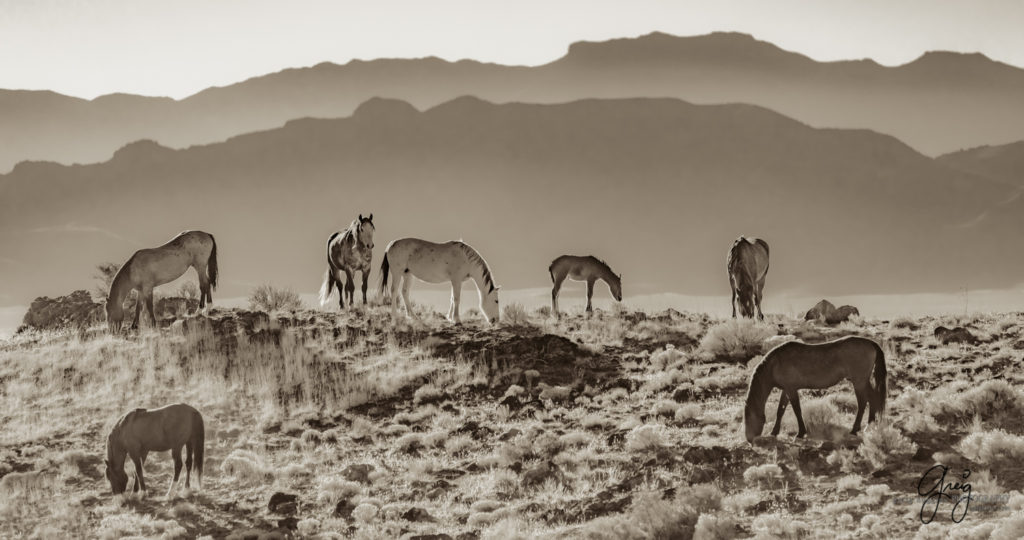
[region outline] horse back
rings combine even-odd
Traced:
[[[836,384],[843,380],[850,380],[856,383],[870,379],[880,349],[875,342],[866,338],[851,336],[820,344],[807,344],[799,342],[791,342],[781,345],[769,353],[766,358],[771,358],[774,365],[774,374],[779,386],[798,388],[827,388]]]
[[[151,410],[137,409],[128,414],[122,422],[120,437],[126,449],[138,451],[163,451],[180,448],[191,438],[197,424],[202,425],[202,415],[191,406],[181,403]]]

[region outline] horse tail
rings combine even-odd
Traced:
[[[194,459],[193,470],[197,475],[197,481],[201,487],[202,480],[204,459],[205,431],[204,422],[200,413],[196,412],[194,421],[192,427],[192,442]]]
[[[384,297],[386,292],[387,284],[389,273],[389,265],[388,254],[386,251],[382,258],[381,273],[380,294],[382,298]]]
[[[875,360],[873,368],[873,385],[875,392],[878,405],[878,413],[884,412],[886,402],[887,390],[886,380],[887,374],[884,357],[884,353],[882,349],[878,344],[873,342],[875,350]]]
[[[329,238],[327,242],[327,260],[328,266],[323,283],[320,290],[319,299],[321,306],[325,306],[334,288],[337,287],[340,295],[342,293],[335,276],[336,268],[332,259],[330,246],[334,239],[338,236],[339,232],[334,232]]]
[[[217,248],[216,242],[214,237],[211,233],[210,237],[212,244],[212,248],[208,260],[207,271],[209,283],[212,290],[216,290],[218,279]]]

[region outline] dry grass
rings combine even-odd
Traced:
[[[1013,315],[966,320],[994,338],[979,347],[932,347],[933,319],[895,325],[868,320],[838,328],[820,328],[784,318],[767,325],[748,320],[711,323],[699,316],[640,318],[622,310],[552,322],[536,315],[488,329],[470,320],[456,330],[428,312],[422,325],[391,325],[386,308],[373,307],[350,313],[275,315],[227,330],[197,318],[159,332],[115,338],[96,331],[26,335],[0,345],[0,517],[11,537],[244,537],[247,531],[267,532],[286,516],[270,513],[266,504],[275,491],[298,495],[295,534],[323,538],[397,538],[405,534],[468,534],[482,538],[659,538],[808,537],[821,530],[838,537],[927,537],[940,531],[1010,538],[1024,528],[1015,462],[1021,460],[1022,379],[1010,368],[1020,360],[1021,318]],[[742,437],[742,404],[750,362],[774,343],[813,331],[825,338],[850,329],[882,337],[898,330],[904,353],[889,355],[892,393],[885,421],[866,426],[860,437],[848,437],[855,403],[848,385],[801,393],[810,439],[794,442],[795,423],[788,412],[784,434],[767,444],[749,446]],[[148,498],[112,498],[102,474],[103,439],[112,421],[132,407],[161,405],[183,400],[202,410],[207,423],[207,459],[203,490],[163,499],[172,469],[167,455],[152,454],[146,464]],[[899,495],[913,496],[916,480],[934,460],[914,453],[920,447],[985,467],[975,472],[977,493],[1003,494],[1018,506],[971,516],[972,525],[921,526],[911,505],[894,502]],[[556,358],[550,345],[527,347],[543,332],[566,337],[579,348]],[[502,359],[502,346],[516,353]]]

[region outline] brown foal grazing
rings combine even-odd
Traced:
[[[585,281],[587,285],[587,299],[586,312],[592,312],[592,300],[594,285],[597,280],[604,280],[616,301],[622,301],[621,275],[616,275],[605,262],[593,256],[562,255],[554,260],[549,267],[549,273],[553,282],[552,295],[552,310],[556,318],[560,317],[557,299],[563,282],[566,278],[576,281]]]

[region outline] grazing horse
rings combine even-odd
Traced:
[[[741,236],[733,244],[728,254],[727,261],[727,267],[732,293],[732,317],[736,319],[736,305],[739,300],[741,316],[753,318],[755,314],[755,307],[759,319],[764,320],[764,315],[761,309],[761,304],[765,279],[769,266],[769,246],[764,240],[755,238],[746,238]]]
[[[350,306],[354,304],[354,274],[359,270],[362,274],[362,293],[363,303],[367,304],[367,280],[371,267],[374,231],[373,214],[366,218],[360,214],[357,220],[353,220],[348,229],[333,233],[327,241],[327,260],[328,266],[319,296],[321,306],[326,305],[334,287],[338,288],[340,308],[344,308],[347,293]],[[341,275],[342,270],[348,281],[343,282]]]
[[[595,282],[599,279],[604,280],[616,301],[622,301],[621,282],[621,275],[616,275],[605,262],[593,256],[562,255],[554,260],[549,267],[549,273],[553,282],[552,295],[552,309],[556,318],[560,318],[557,300],[562,284],[566,278],[576,281],[585,281],[587,285],[587,301],[586,312],[592,312],[592,306],[591,302]]]
[[[131,458],[135,468],[135,480],[132,491],[147,490],[143,476],[143,466],[149,452],[170,451],[174,464],[174,476],[167,493],[168,498],[178,482],[182,467],[181,450],[184,445],[186,452],[185,468],[186,472],[185,483],[186,488],[190,487],[190,477],[192,470],[196,472],[197,486],[201,488],[204,453],[204,424],[201,414],[191,406],[179,403],[152,410],[136,409],[123,416],[114,426],[107,438],[106,476],[115,495],[126,491],[128,477],[124,470],[126,455]]]
[[[886,399],[886,370],[883,351],[875,341],[861,337],[849,336],[834,341],[813,345],[797,342],[787,342],[772,349],[755,368],[750,380],[744,415],[746,438],[749,442],[760,435],[766,419],[764,408],[771,391],[778,386],[782,391],[772,435],[777,437],[787,403],[791,403],[799,426],[798,438],[805,436],[807,432],[801,412],[798,395],[798,389],[822,389],[830,387],[845,379],[851,380],[859,407],[851,433],[856,434],[860,429],[865,405],[870,405],[868,422],[873,422],[876,415],[884,411]]]
[[[200,231],[184,231],[162,246],[138,250],[122,265],[112,281],[106,305],[107,320],[111,330],[116,333],[120,331],[124,316],[123,302],[133,289],[139,291],[132,329],[137,327],[144,302],[155,327],[156,321],[153,304],[153,291],[155,287],[176,280],[191,267],[195,268],[198,274],[200,290],[200,310],[212,301],[211,290],[216,288],[218,279],[217,248],[213,235]]]
[[[428,283],[439,283],[450,282],[452,287],[451,305],[447,317],[456,324],[460,323],[460,303],[462,284],[468,279],[472,279],[477,286],[480,302],[480,309],[491,324],[497,323],[499,318],[499,303],[498,292],[500,286],[495,285],[491,272],[486,262],[475,249],[460,241],[452,241],[440,244],[414,238],[403,238],[391,242],[386,248],[381,268],[382,277],[380,289],[382,296],[386,291],[389,272],[393,270],[395,274],[391,283],[391,304],[393,316],[397,315],[398,298],[397,293],[400,280],[402,284],[402,295],[408,315],[419,318],[412,309],[409,294],[413,276]]]

